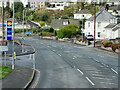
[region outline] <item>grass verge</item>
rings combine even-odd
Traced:
[[[2,79],[12,71],[12,69],[7,66],[0,66],[0,81]]]

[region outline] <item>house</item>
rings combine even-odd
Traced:
[[[120,5],[117,5],[109,7],[108,12],[110,12],[112,14],[117,16],[120,15]]]
[[[85,19],[83,18],[87,19],[91,17],[93,15],[90,14],[88,9],[84,9],[82,10],[81,10],[74,14],[74,19]]]
[[[120,23],[116,24],[110,24],[105,27],[106,37],[104,38],[110,40],[113,39],[111,40],[116,39],[120,38]]]
[[[72,24],[76,24],[79,28],[79,21],[74,19],[53,19],[51,23],[51,27],[52,27],[56,30],[58,30],[66,25]]]
[[[101,10],[97,13],[96,14],[96,26],[95,33],[96,31],[95,35],[96,39],[105,39],[106,36],[105,27],[111,23],[116,24],[117,24],[119,20],[117,20],[119,19],[107,11],[103,9]],[[83,32],[86,34],[84,35],[89,35],[89,34],[94,36],[94,15],[91,17],[87,20],[86,20],[85,24],[85,28]]]

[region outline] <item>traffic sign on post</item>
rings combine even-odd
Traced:
[[[0,51],[8,51],[8,41],[6,40],[2,41],[0,41]]]
[[[7,28],[6,32],[7,30],[7,40],[12,40],[12,21],[7,21],[6,30]]]

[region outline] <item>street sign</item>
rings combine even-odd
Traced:
[[[0,51],[8,51],[8,41],[6,40],[2,41],[0,41]]]
[[[8,46],[0,46],[0,51],[8,51]]]
[[[7,40],[12,40],[12,21],[7,21],[6,25],[7,23],[6,27],[7,31],[6,29],[7,33]]]

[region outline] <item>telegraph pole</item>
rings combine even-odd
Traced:
[[[94,4],[94,48],[95,46],[95,37],[96,33],[95,35],[96,25],[96,10],[95,1]]]

